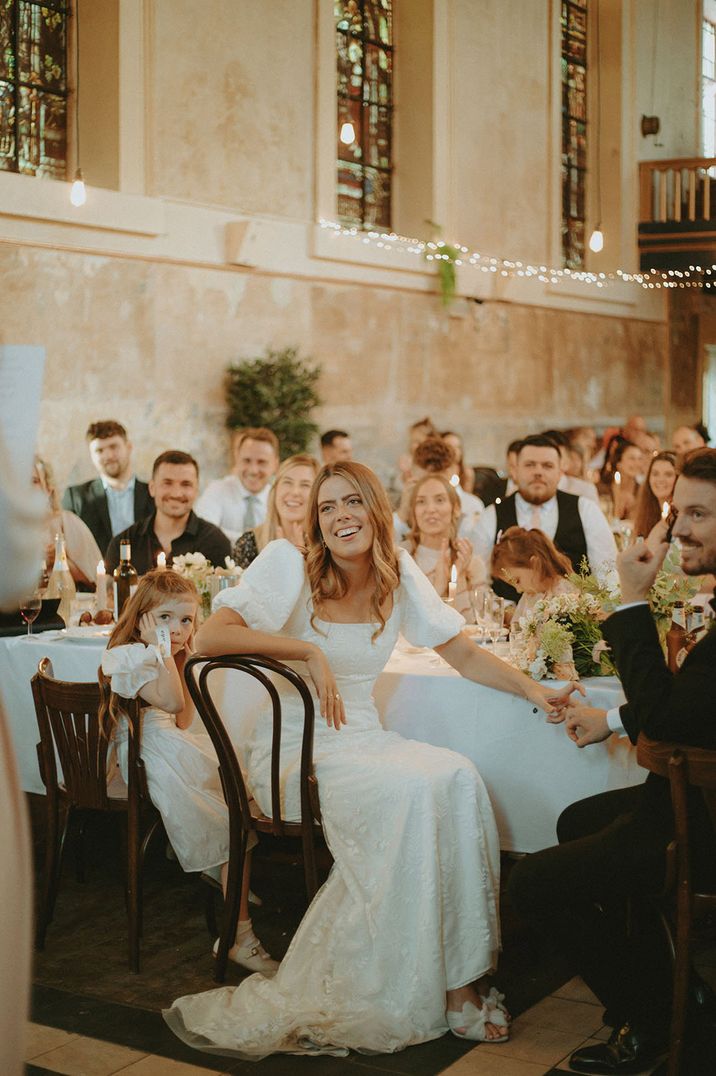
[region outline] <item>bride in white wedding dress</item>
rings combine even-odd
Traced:
[[[460,1037],[496,1041],[507,1038],[508,1019],[500,997],[483,979],[494,968],[499,947],[499,847],[492,809],[483,783],[472,762],[455,753],[383,731],[370,693],[401,632],[412,644],[432,647],[467,678],[527,698],[550,715],[563,707],[573,686],[555,695],[475,645],[460,631],[464,619],[441,600],[406,551],[394,551],[390,507],[377,477],[361,464],[343,463],[324,468],[315,482],[308,511],[306,558],[285,539],[270,543],[244,574],[239,586],[219,595],[214,614],[197,635],[197,650],[206,654],[261,653],[292,663],[311,681],[325,724],[317,722],[314,753],[324,833],[335,862],[328,878],[310,906],[274,979],[255,974],[239,984],[177,999],[163,1015],[174,1032],[191,1045],[207,1052],[257,1059],[276,1051],[301,1054],[393,1051],[440,1036],[449,1028]],[[299,817],[298,767],[303,713],[288,692],[283,704],[282,789],[287,819]],[[270,810],[271,721],[257,722],[249,742],[241,745],[251,791],[264,811]]]

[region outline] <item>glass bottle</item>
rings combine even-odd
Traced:
[[[676,601],[673,607],[671,625],[666,635],[667,665],[672,672],[676,672],[679,667],[679,655],[686,643],[686,610],[684,601]]]
[[[120,561],[113,574],[114,615],[117,622],[125,604],[135,591],[138,583],[138,574],[131,563],[131,543],[127,540],[120,540]]]
[[[59,531],[55,537],[55,558],[45,597],[52,598],[60,597],[60,604],[58,608],[58,615],[68,627],[70,620],[71,607],[76,595],[76,587],[69,568],[66,551],[64,535]]]

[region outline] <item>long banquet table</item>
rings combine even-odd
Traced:
[[[640,783],[646,774],[636,764],[635,753],[626,739],[615,737],[580,752],[566,736],[563,725],[550,725],[524,701],[465,680],[430,651],[411,654],[396,650],[375,688],[375,699],[385,727],[406,736],[458,751],[474,761],[487,785],[496,814],[502,849],[528,853],[555,843],[555,822],[562,808],[577,799],[609,789]],[[9,719],[24,791],[44,793],[37,764],[36,747],[38,734],[29,682],[42,656],[50,657],[56,678],[73,681],[94,681],[107,637],[70,638],[57,631],[35,635],[0,639],[0,689]],[[585,681],[590,704],[608,707],[623,700],[619,682],[610,678]]]

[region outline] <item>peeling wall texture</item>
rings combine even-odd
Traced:
[[[360,457],[388,480],[410,423],[428,412],[440,427],[463,432],[470,462],[500,465],[509,439],[546,426],[616,421],[628,412],[642,412],[655,427],[661,426],[665,327],[660,324],[501,303],[458,303],[448,316],[434,296],[353,285],[328,284],[253,274],[0,245],[3,308],[0,341],[45,345],[47,360],[40,433],[40,450],[55,462],[59,482],[75,482],[93,475],[83,440],[88,422],[111,415],[129,427],[139,474],[146,475],[156,454],[172,446],[196,454],[204,481],[226,470],[228,438],[224,427],[223,374],[228,364],[261,354],[266,347],[295,346],[322,365],[320,424],[350,429]]]

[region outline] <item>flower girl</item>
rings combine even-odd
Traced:
[[[571,562],[540,529],[529,530],[516,526],[506,529],[493,549],[491,567],[493,577],[506,580],[522,594],[512,616],[512,624],[518,624],[520,619],[529,614],[539,600],[557,594],[576,592],[576,588],[567,577],[572,571]]]
[[[139,697],[142,701],[142,752],[150,798],[160,813],[170,842],[183,869],[188,872],[220,870],[222,885],[225,889],[229,841],[228,810],[223,796],[215,752],[207,733],[189,731],[195,713],[183,675],[185,660],[191,655],[199,598],[194,584],[171,570],[153,570],[143,576],[114,628],[99,671],[102,699],[99,716],[107,715],[116,748],[118,764],[125,782],[128,776],[128,723],[122,708],[124,699]],[[228,954],[233,961],[255,972],[272,975],[278,966],[263,949],[254,934],[248,912],[248,865],[247,861],[236,942]]]

